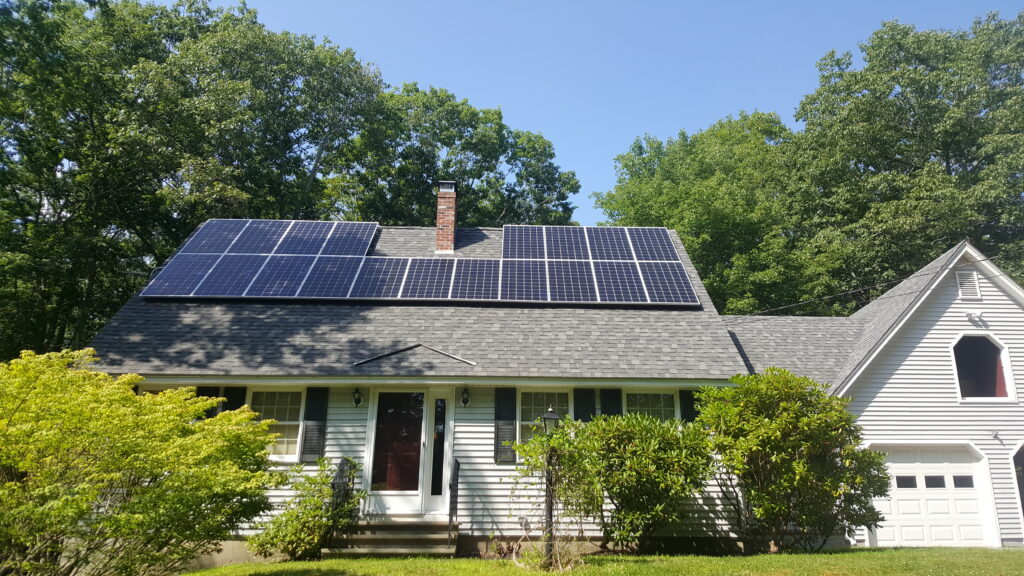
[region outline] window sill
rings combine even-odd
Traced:
[[[959,404],[964,405],[988,405],[1017,404],[1017,398],[1007,397],[961,397],[959,400]]]

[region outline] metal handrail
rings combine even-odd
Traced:
[[[451,546],[451,540],[454,523],[457,517],[459,490],[460,461],[454,458],[451,475],[449,483],[449,508],[448,531],[448,545]]]
[[[347,458],[341,458],[338,462],[331,484],[331,488],[332,492],[330,504],[331,512],[331,518],[336,520],[339,509],[352,497],[354,491],[354,478],[351,470],[352,466],[350,462]],[[340,537],[337,524],[333,521],[329,531],[329,541],[331,545],[334,545]],[[353,515],[358,514],[358,511],[353,511]]]

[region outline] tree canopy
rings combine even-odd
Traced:
[[[648,137],[639,139],[617,161],[619,181],[613,190],[596,197],[612,223],[671,226],[679,231],[718,308],[729,313],[751,313],[853,290],[846,298],[826,298],[788,311],[800,314],[849,312],[967,237],[1019,281],[1024,275],[1024,13],[1011,21],[992,15],[978,19],[968,31],[918,30],[909,25],[886,21],[861,47],[862,66],[856,67],[851,53],[829,53],[819,62],[820,86],[799,105],[796,117],[805,127],[793,133],[773,114],[754,113],[726,119],[697,134],[663,141]]]
[[[387,88],[376,69],[359,61],[351,50],[305,36],[267,30],[249,8],[214,9],[202,0],[163,6],[129,0],[105,2],[13,0],[0,5],[0,219],[5,224],[0,232],[0,358],[12,358],[22,349],[41,351],[82,346],[200,222],[212,217],[287,218],[356,218],[389,224],[432,225],[436,180],[454,179],[463,193],[459,225],[500,225],[507,222],[568,223],[573,209],[567,198],[580,187],[574,175],[555,165],[553,146],[543,136],[505,126],[499,110],[477,109],[443,89]]]

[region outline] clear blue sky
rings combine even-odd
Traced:
[[[361,60],[377,64],[389,85],[411,82],[445,88],[479,108],[500,107],[509,126],[541,133],[553,142],[559,166],[576,171],[583,187],[574,201],[576,221],[591,225],[604,217],[592,204],[591,192],[611,190],[615,182],[614,157],[626,150],[635,137],[648,133],[661,138],[699,131],[725,116],[742,111],[775,111],[794,128],[793,113],[801,98],[817,87],[816,61],[829,50],[854,51],[886,19],[926,28],[965,29],[975,17],[996,10],[1004,18],[1015,17],[1024,5],[1003,1],[917,1],[714,2],[480,1],[378,1],[248,0],[268,28],[328,38],[340,46],[353,48]]]

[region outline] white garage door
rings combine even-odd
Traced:
[[[889,448],[887,461],[892,479],[890,498],[875,500],[876,507],[886,518],[874,534],[871,543],[878,546],[986,546],[986,516],[979,484],[987,484],[978,477],[981,468],[975,455],[963,448]]]

